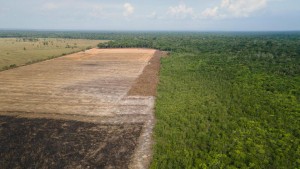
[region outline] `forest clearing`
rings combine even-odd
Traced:
[[[161,56],[158,51],[150,49],[91,49],[85,51],[13,69],[0,72],[0,123],[1,127],[0,134],[0,144],[1,148],[0,157],[0,163],[3,168],[16,168],[20,167],[33,168],[129,168],[139,168],[149,166],[151,157],[151,135],[154,122],[153,110],[155,93],[146,93],[138,88],[146,90],[141,82],[137,84],[140,75],[144,73],[151,64],[153,59]],[[159,62],[155,62],[156,72],[152,72],[151,76],[158,76]],[[157,86],[154,81],[152,86]]]

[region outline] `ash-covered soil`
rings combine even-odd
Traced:
[[[34,119],[20,118],[9,116],[0,116],[0,165],[2,169],[21,168],[52,168],[54,169],[61,168],[127,168],[142,130],[142,123],[128,124],[111,124],[91,123],[74,121],[43,119]]]

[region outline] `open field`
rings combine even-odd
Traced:
[[[99,40],[70,39],[54,38],[0,38],[0,70],[6,69],[10,67],[14,67],[31,63],[52,58],[70,53],[72,53],[94,47],[101,41]]]
[[[156,50],[148,49],[93,49],[89,50],[9,70],[0,72],[0,128],[0,165],[4,168],[16,168],[20,167],[33,168],[42,168],[46,167],[55,168],[142,168],[149,165],[151,157],[151,136],[154,119],[152,110],[154,103],[153,94],[141,94],[135,91],[134,95],[128,94],[128,90],[137,91],[131,88],[143,88],[138,77],[152,63],[151,58],[158,57]],[[151,76],[156,76],[157,72]]]

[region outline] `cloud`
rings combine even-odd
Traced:
[[[222,2],[221,7],[228,10],[230,13],[237,17],[247,17],[254,12],[263,8],[267,5],[267,0],[246,0],[248,1],[242,0],[222,0]]]
[[[218,13],[219,7],[215,6],[217,7],[209,8],[205,9],[202,13],[202,16],[207,17],[217,17],[218,15]]]
[[[126,16],[128,16],[134,13],[134,8],[130,3],[126,3],[123,5],[124,11],[123,15]]]
[[[194,16],[195,14],[193,8],[189,7],[188,8],[185,4],[181,4],[177,6],[170,6],[168,10],[168,14],[174,17],[181,19],[183,19],[189,16],[195,17]]]
[[[202,13],[202,17],[209,18],[221,18],[240,17],[248,17],[255,12],[260,10],[266,7],[269,0],[221,0],[221,1],[217,6],[209,8],[206,8]]]

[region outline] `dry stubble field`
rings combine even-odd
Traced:
[[[148,166],[151,158],[151,136],[154,120],[153,111],[155,88],[159,66],[159,58],[162,53],[154,50],[146,49],[92,49],[89,50],[34,64],[0,72],[0,148],[0,165],[4,168],[135,168],[142,168]],[[148,75],[153,85],[149,85],[149,79],[144,76]],[[146,90],[144,88],[151,88],[150,92]]]

